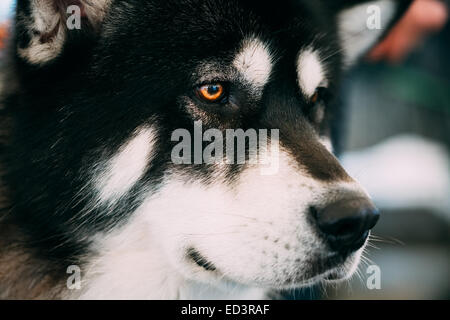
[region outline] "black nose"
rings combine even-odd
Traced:
[[[368,199],[362,198],[356,198],[358,199],[342,200],[333,203],[320,210],[315,210],[314,214],[319,228],[324,235],[331,249],[343,253],[348,253],[356,250],[363,246],[368,236],[369,232],[376,224],[379,218],[379,212],[373,204]]]

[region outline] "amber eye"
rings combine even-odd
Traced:
[[[221,100],[224,97],[225,93],[225,89],[223,85],[218,83],[214,84],[209,84],[203,85],[197,88],[197,95],[201,98],[207,102],[217,102]]]
[[[315,92],[311,97],[310,99],[311,103],[315,104],[320,101],[326,102],[328,100],[329,96],[328,89],[325,87],[318,87]]]
[[[316,91],[313,96],[312,96],[310,100],[311,100],[311,102],[315,104],[318,100],[319,98],[319,93],[320,92]]]

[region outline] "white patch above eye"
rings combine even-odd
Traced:
[[[100,193],[100,200],[103,202],[108,202],[119,198],[125,194],[143,175],[151,160],[153,147],[155,138],[154,130],[151,128],[142,128],[136,132],[130,140],[123,145],[115,156],[107,162],[106,168],[100,175],[96,182],[97,189]]]
[[[302,91],[307,97],[311,97],[315,92],[318,86],[323,83],[326,82],[324,69],[317,52],[310,48],[300,51],[298,57],[297,66],[298,82],[300,87]]]
[[[250,39],[244,40],[240,51],[236,56],[233,63],[234,66],[244,78],[246,80],[258,87],[263,87],[268,82],[272,68],[272,58],[268,46],[258,39],[252,38]]]

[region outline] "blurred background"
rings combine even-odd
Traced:
[[[347,287],[343,286],[338,290],[327,290],[330,297],[340,298],[395,299],[450,299],[450,293],[450,108],[450,25],[447,20],[417,42],[416,47],[399,54],[386,55],[383,60],[372,53],[372,59],[351,72],[343,87],[343,102],[346,107],[347,128],[345,134],[342,159],[344,166],[367,190],[383,213],[380,221],[373,231],[374,237],[366,255],[368,259],[366,264],[380,266],[381,276],[380,289],[369,290],[365,282],[370,275],[363,263],[360,269],[361,280],[357,276]]]
[[[347,170],[366,188],[382,212],[382,218],[373,231],[373,236],[357,275],[348,283],[337,286],[320,287],[285,293],[285,298],[328,299],[450,299],[450,173],[450,26],[447,22],[442,24],[399,55],[378,52],[350,72],[342,89],[342,101],[346,111],[347,126],[344,133],[342,161]],[[4,43],[7,33],[7,21],[11,14],[13,0],[0,0],[0,65],[6,62],[2,58]],[[367,265],[377,265],[380,269],[380,289],[368,289],[367,282],[372,273],[368,273]],[[2,83],[0,74],[0,88],[8,84]]]

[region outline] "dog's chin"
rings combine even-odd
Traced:
[[[345,257],[337,255],[332,255],[320,261],[316,261],[316,263],[311,266],[310,271],[304,272],[303,276],[301,275],[294,281],[276,285],[274,288],[288,289],[308,287],[322,282],[329,283],[337,283],[350,279],[357,269],[360,261],[362,249]]]
[[[361,259],[361,255],[363,250],[361,249],[346,258],[344,262],[336,267],[330,270],[323,278],[324,282],[332,283],[341,282],[350,279],[356,271],[358,267],[359,263]]]
[[[202,279],[211,284],[221,282],[233,283],[237,285],[270,289],[292,289],[312,286],[312,285],[323,282],[329,282],[333,283],[344,281],[350,278],[356,271],[361,258],[362,249],[346,256],[342,256],[337,254],[330,254],[324,257],[311,260],[307,265],[300,266],[297,270],[292,270],[287,277],[280,275],[276,276],[272,279],[265,279],[265,281],[258,280],[259,276],[253,279],[243,278],[230,272],[223,274],[220,271],[220,267],[216,269],[213,262],[207,262],[202,259],[196,261],[196,276],[197,280]]]

